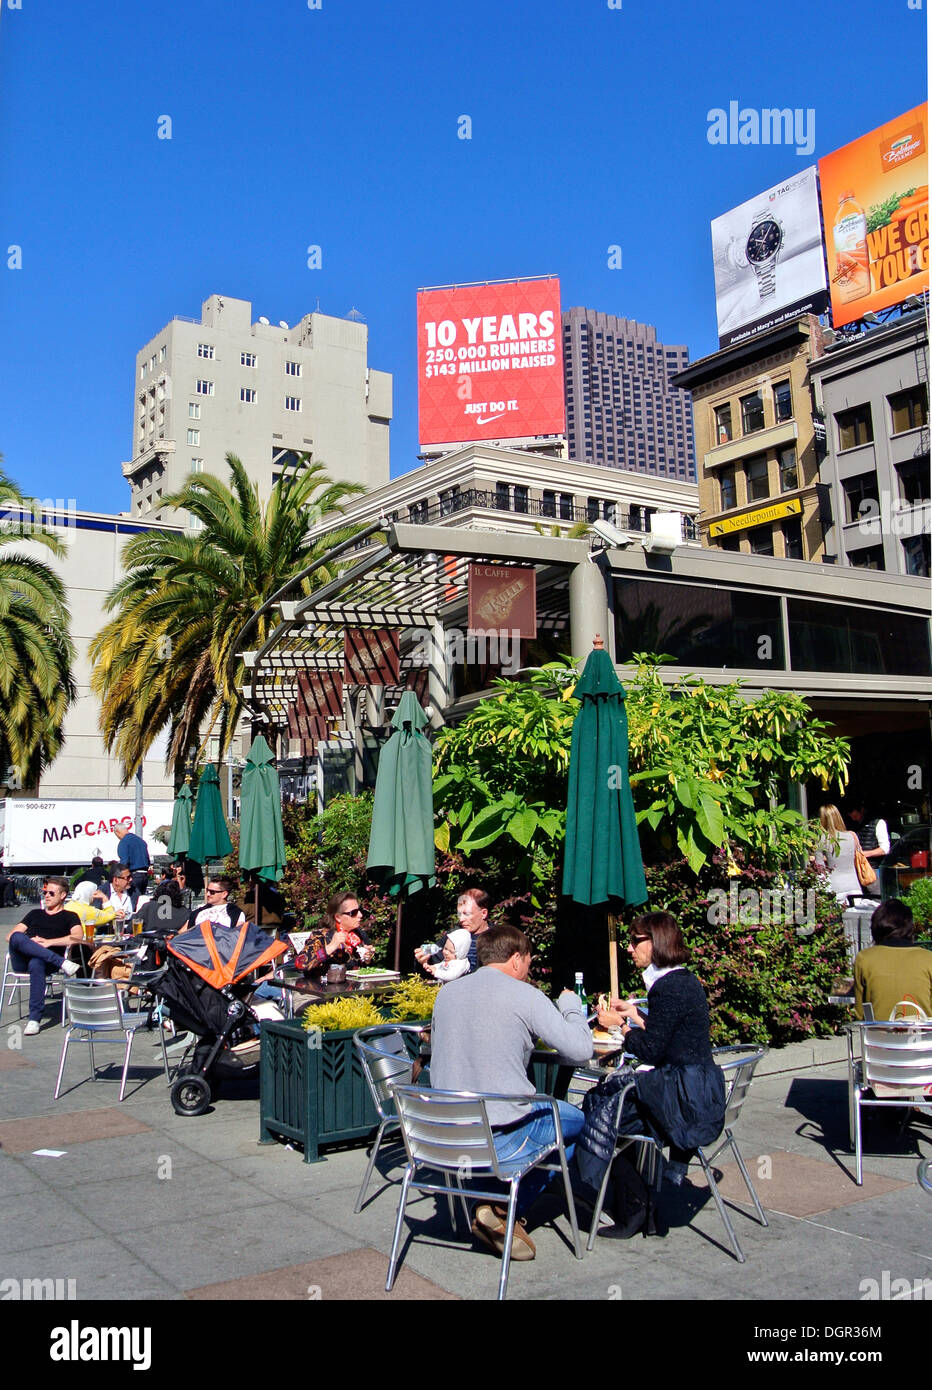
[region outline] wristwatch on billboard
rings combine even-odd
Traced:
[[[760,299],[767,297],[775,293],[775,272],[778,255],[784,239],[783,225],[767,210],[755,213],[747,240],[745,254],[757,277]]]

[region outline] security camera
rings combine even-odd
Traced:
[[[669,555],[673,554],[679,542],[671,536],[658,535],[653,533],[644,537],[642,544],[645,552],[660,555]]]
[[[589,529],[610,545],[618,548],[631,546],[632,538],[620,530],[612,523],[604,519],[592,521]]]

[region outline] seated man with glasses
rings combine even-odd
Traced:
[[[98,898],[104,906],[113,907],[118,926],[129,926],[134,910],[131,888],[131,871],[116,860],[110,866],[110,884],[104,882],[91,896],[92,901]]]
[[[479,970],[445,984],[439,992],[432,1017],[431,1085],[438,1090],[530,1096],[536,1091],[527,1074],[528,1064],[538,1039],[555,1049],[566,1062],[577,1066],[592,1058],[592,1037],[578,996],[566,989],[555,1004],[527,981],[532,959],[529,941],[523,932],[512,926],[498,926],[480,934],[477,943]],[[502,1160],[518,1155],[527,1143],[552,1141],[555,1132],[551,1107],[536,1110],[520,1103],[492,1102],[488,1108],[497,1153]],[[536,1248],[524,1228],[523,1215],[551,1179],[552,1173],[534,1170],[521,1182],[516,1209],[520,1224],[515,1228],[511,1259],[533,1260]],[[472,1230],[478,1239],[500,1256],[504,1248],[505,1208],[481,1203],[476,1209]],[[561,1100],[559,1110],[566,1155],[569,1160],[584,1121],[581,1110]]]
[[[44,1004],[47,975],[58,971],[72,977],[78,973],[79,965],[65,959],[65,950],[84,939],[80,916],[64,908],[69,883],[64,878],[50,877],[43,881],[42,906],[27,913],[22,922],[9,933],[7,940],[11,967],[18,973],[28,973],[30,979],[29,1018],[23,1034],[31,1036],[39,1033]]]
[[[240,928],[246,920],[245,915],[235,902],[230,902],[230,896],[235,886],[233,880],[227,877],[210,877],[205,892],[207,900],[206,905],[197,912],[192,925],[196,926],[206,921],[225,927]]]
[[[355,895],[344,891],[333,895],[327,905],[324,916],[324,929],[309,938],[304,951],[305,969],[313,971],[328,968],[330,964],[369,963],[376,952],[362,926],[363,912]]]

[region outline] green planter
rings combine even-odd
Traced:
[[[285,1139],[303,1145],[305,1163],[321,1162],[320,1145],[371,1138],[379,1123],[354,1042],[355,1030],[309,1034],[298,1020],[262,1021],[260,1065],[260,1143],[270,1143]],[[413,1035],[403,1034],[412,1057],[417,1044]]]

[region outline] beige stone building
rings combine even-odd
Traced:
[[[696,361],[674,378],[675,383],[692,391],[700,508],[699,527],[702,544],[724,550],[798,560],[821,561],[824,555],[825,492],[819,486],[819,466],[824,448],[824,426],[814,410],[808,372],[811,359],[821,353],[821,330],[818,319],[808,316]]]

